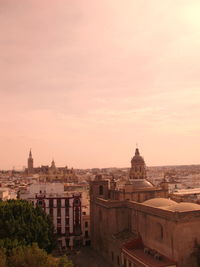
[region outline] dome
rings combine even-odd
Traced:
[[[154,199],[150,199],[143,202],[143,204],[153,207],[159,207],[157,208],[169,207],[169,208],[174,205],[178,204],[178,203],[172,200],[165,198],[152,198]]]
[[[200,212],[200,205],[198,204],[193,203],[183,202],[178,203],[172,200],[165,198],[152,198],[154,199],[150,199],[143,202],[142,204],[148,205],[149,206],[163,209],[175,212],[185,212],[199,210]]]
[[[176,212],[184,212],[191,211],[200,210],[200,206],[199,204],[184,202],[180,202],[182,203],[177,203],[171,206],[165,207],[166,210],[168,210]]]
[[[134,187],[134,189],[150,188],[154,187],[150,182],[145,179],[134,179],[130,180],[131,185],[135,186]]]
[[[140,156],[139,150],[140,149],[136,148],[134,157],[132,158],[131,163],[132,163],[136,164],[134,163],[139,164],[145,164],[144,160],[142,156]]]

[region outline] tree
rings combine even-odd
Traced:
[[[39,267],[37,266],[44,267],[56,267],[58,266],[56,260],[56,259],[49,255],[45,251],[41,249],[34,243],[33,245],[25,247],[20,247],[14,248],[9,252],[7,260],[8,264],[7,266],[10,267]]]
[[[45,249],[48,253],[54,248],[55,242],[55,238],[53,224],[49,216],[45,214],[41,208],[39,207],[34,208],[33,204],[27,201],[23,200],[9,200],[4,202],[0,202],[0,247],[5,247],[3,248],[10,249],[15,248],[19,246],[25,246],[30,245],[37,242],[39,247]]]
[[[25,247],[20,247],[14,248],[10,251],[9,251],[7,259],[7,263],[8,264],[3,267],[73,267],[72,263],[65,257],[66,258],[57,259],[49,255],[45,251],[41,249],[34,243],[33,245]]]

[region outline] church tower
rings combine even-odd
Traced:
[[[28,173],[31,174],[33,173],[33,161],[31,149],[30,150],[28,160]]]
[[[138,148],[136,148],[134,157],[132,158],[131,163],[131,167],[129,175],[129,179],[131,180],[140,179],[146,179],[146,167],[145,162],[142,156],[140,156],[140,153]]]
[[[54,159],[53,159],[51,163],[51,168],[52,170],[56,170],[56,167]]]

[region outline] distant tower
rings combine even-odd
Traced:
[[[54,158],[51,163],[51,169],[55,170],[56,168],[56,167],[55,163]]]
[[[131,167],[129,175],[130,180],[137,179],[146,179],[146,167],[144,159],[140,155],[139,149],[137,148],[136,148],[134,157],[132,158],[131,163]]]
[[[30,150],[28,160],[28,173],[31,174],[33,173],[33,161],[31,149]]]

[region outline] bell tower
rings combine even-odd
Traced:
[[[95,180],[90,182],[90,197],[91,201],[92,199],[94,200],[99,197],[100,198],[108,199],[108,182],[107,180],[103,180],[102,175],[96,175],[95,179],[93,179]]]
[[[28,160],[28,173],[31,174],[32,174],[34,170],[33,165],[33,161],[31,149],[30,150]]]

